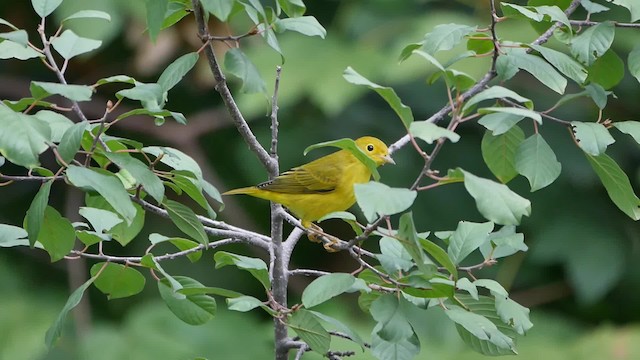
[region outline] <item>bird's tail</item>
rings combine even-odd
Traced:
[[[232,195],[243,194],[252,195],[256,193],[259,189],[255,187],[243,187],[245,188],[241,188],[230,190],[226,192],[222,193],[222,195]]]

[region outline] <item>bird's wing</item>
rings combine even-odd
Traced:
[[[298,194],[313,194],[329,192],[335,190],[338,184],[341,171],[339,167],[334,164],[318,163],[313,162],[302,166],[296,167],[283,173],[274,179],[256,186],[260,189],[281,193]]]

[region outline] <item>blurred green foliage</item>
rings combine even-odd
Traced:
[[[563,166],[561,178],[549,187],[528,195],[525,178],[514,179],[514,189],[533,201],[532,217],[524,219],[522,231],[531,250],[483,271],[495,277],[524,305],[532,307],[534,329],[518,346],[522,359],[563,359],[640,358],[640,270],[636,265],[640,256],[640,228],[611,203],[582,154],[556,124],[547,124],[541,129]],[[347,84],[342,77],[343,70],[351,65],[374,82],[394,87],[405,103],[413,108],[416,119],[425,119],[447,102],[442,81],[428,87],[425,81],[434,69],[415,59],[398,64],[399,51],[407,44],[418,41],[437,24],[452,22],[464,24],[488,23],[487,1],[404,1],[337,1],[308,2],[309,11],[329,30],[325,40],[292,34],[282,35],[281,46],[286,56],[280,91],[280,159],[283,170],[307,161],[301,151],[311,144],[332,139],[370,134],[391,142],[405,133],[401,123],[381,99],[364,88]],[[48,355],[43,344],[44,333],[64,303],[69,288],[62,264],[49,265],[47,256],[13,248],[0,253],[0,334],[0,359],[111,359],[258,358],[271,357],[271,325],[266,317],[228,312],[220,305],[216,320],[198,328],[181,323],[160,303],[154,285],[133,299],[108,301],[96,291],[89,292],[95,322],[90,333],[77,337],[66,331],[58,348]],[[198,46],[194,26],[187,24],[161,32],[156,48],[146,42],[143,2],[116,0],[66,0],[55,16],[59,19],[81,7],[105,10],[112,15],[112,23],[77,22],[86,36],[104,39],[108,44],[92,57],[77,59],[67,74],[74,83],[90,82],[124,69],[141,81],[154,78],[173,58]],[[209,120],[216,124],[214,131],[200,134],[198,144],[221,190],[261,182],[267,176],[226,119],[216,113]],[[470,197],[459,189],[460,184],[420,193],[413,211],[419,231],[450,229],[461,218],[471,221],[482,221]],[[420,358],[473,359],[481,357],[462,346],[450,323],[430,312],[416,316],[414,325],[425,340]],[[187,118],[221,106],[202,63],[199,68],[176,88],[170,104],[173,110],[184,112]],[[491,177],[479,151],[484,128],[474,125],[462,127],[462,141],[447,145],[434,166],[443,170],[459,166],[486,177]],[[176,273],[193,276],[212,286],[220,284],[250,293],[256,286],[248,275],[223,269],[214,271],[209,253],[199,263],[187,266],[184,258],[166,266]],[[52,77],[36,64],[25,62],[3,62],[0,72],[2,98],[17,99],[27,94],[30,79],[50,81]],[[612,89],[616,95],[603,117],[618,120],[639,120],[638,82],[628,74]],[[1,222],[18,224],[37,188],[28,183],[2,193]],[[320,269],[348,271],[342,254],[327,254],[315,244],[304,243],[294,255],[294,263]],[[264,145],[270,137],[267,100],[261,95],[241,95],[238,102]],[[239,197],[233,215],[220,214],[229,223],[242,219],[265,233],[268,225],[268,203]],[[640,180],[640,154],[637,144],[620,133],[610,151],[637,187]],[[406,149],[395,155],[397,167],[380,169],[383,181],[390,186],[407,186],[413,177],[421,158]],[[260,42],[250,39],[242,44],[271,88],[279,57]],[[547,89],[525,73],[510,83],[514,90],[531,98],[541,108],[554,104]],[[0,16],[23,28],[36,29],[29,2],[0,2]],[[144,137],[148,143],[169,143],[177,147],[185,138],[179,133],[153,140],[153,121],[146,119],[142,127],[117,127],[118,132]],[[569,120],[597,119],[597,109],[585,99],[559,110],[555,116]],[[508,21],[498,26],[499,33],[515,40],[530,40],[537,33],[526,21]],[[328,310],[331,315],[352,323],[365,334],[368,324],[362,324],[352,301],[345,306]],[[625,54],[638,43],[638,29],[618,30],[613,48]],[[487,70],[477,62],[463,61],[456,67],[476,77]],[[593,14],[592,21],[606,17],[627,21],[627,10],[614,6],[607,15]],[[159,218],[149,218],[146,226],[169,235],[173,231]],[[350,234],[349,227],[336,221],[323,226],[329,233]],[[290,291],[299,297],[304,279],[294,279]],[[54,185],[52,203],[63,204],[64,194]],[[144,251],[146,241],[135,242],[129,251]],[[150,60],[143,55],[146,49],[161,59]],[[119,244],[110,244],[110,252],[120,253]]]

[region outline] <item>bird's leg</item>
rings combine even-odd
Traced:
[[[313,223],[309,223],[307,228],[308,230],[307,236],[310,241],[318,243],[322,241],[321,237],[323,237],[329,241],[323,244],[323,246],[327,252],[334,252],[338,251],[332,247],[339,242],[338,238],[329,234],[325,233],[322,228],[317,225]]]

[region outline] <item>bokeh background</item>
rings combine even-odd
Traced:
[[[561,177],[551,186],[530,194],[525,178],[513,179],[512,188],[533,201],[533,214],[520,227],[531,251],[513,256],[478,274],[499,280],[520,303],[531,308],[534,327],[518,346],[521,359],[640,359],[640,226],[620,212],[609,200],[604,189],[564,127],[548,122],[540,131],[554,149],[563,168]],[[437,24],[454,22],[485,27],[489,22],[488,1],[462,0],[433,1],[427,0],[307,1],[308,14],[315,16],[328,31],[327,39],[310,38],[291,32],[279,36],[285,56],[279,102],[281,169],[286,169],[323,154],[318,149],[303,158],[302,149],[311,144],[336,138],[375,135],[390,143],[404,134],[400,121],[376,94],[347,83],[341,74],[348,65],[375,82],[393,86],[418,119],[425,119],[447,102],[443,82],[426,83],[434,70],[418,58],[398,63],[401,48],[420,39]],[[72,290],[84,281],[91,262],[81,260],[52,263],[44,252],[26,249],[0,249],[0,359],[191,359],[200,356],[210,359],[271,358],[271,320],[259,313],[229,313],[220,300],[218,316],[206,326],[194,327],[180,322],[160,300],[154,281],[149,278],[144,292],[132,298],[110,301],[92,287],[54,350],[46,352],[43,337]],[[150,118],[131,118],[116,125],[113,135],[132,137],[150,145],[173,146],[191,155],[201,164],[206,178],[222,191],[263,181],[267,175],[237,134],[219,100],[207,65],[202,61],[170,94],[168,108],[185,113],[190,125],[183,126],[170,121],[158,128]],[[144,1],[122,0],[65,0],[49,22],[48,31],[53,32],[61,18],[80,9],[100,9],[112,14],[112,23],[78,20],[72,25],[80,35],[104,40],[102,48],[72,62],[66,75],[71,83],[90,84],[103,77],[124,73],[144,82],[154,82],[162,70],[176,58],[201,46],[191,18],[161,33],[156,44],[151,44],[145,31]],[[482,221],[470,197],[459,183],[421,193],[413,209],[419,231],[453,230],[459,220]],[[481,359],[459,340],[452,325],[436,311],[420,311],[413,319],[422,341],[421,359]],[[207,285],[225,287],[262,298],[258,284],[248,275],[235,269],[215,270],[211,252],[194,265],[182,258],[165,265],[170,273],[190,276]],[[444,146],[434,166],[442,171],[460,166],[483,177],[492,177],[481,159],[480,142],[485,129],[469,122],[460,128],[461,142]],[[28,96],[30,80],[56,81],[39,61],[0,61],[0,98],[14,100]],[[251,198],[229,197],[220,219],[264,233],[268,232],[268,203]],[[640,84],[628,74],[615,86],[604,116],[616,120],[640,120]],[[294,251],[293,265],[331,271],[354,271],[357,264],[342,254],[327,254],[316,244],[304,241]],[[37,189],[33,184],[16,184],[0,189],[0,222],[19,225]],[[269,144],[269,101],[264,95],[237,95],[240,106],[260,141]],[[421,167],[419,158],[408,146],[394,156],[398,165],[381,169],[382,181],[392,186],[409,186]],[[608,151],[628,174],[636,188],[640,179],[640,148],[628,137],[614,132],[617,141]],[[260,38],[248,38],[240,44],[260,70],[271,90],[279,58]],[[125,250],[114,242],[104,250],[114,254],[141,254],[148,245],[146,236],[152,232],[178,236],[178,230],[164,220],[148,214],[143,232]],[[344,296],[322,308],[366,335],[373,325],[358,308],[354,297]],[[37,45],[37,19],[28,1],[1,1],[0,16],[27,31]],[[526,74],[518,75],[506,85],[535,101],[536,109],[545,109],[557,101],[557,95]],[[82,196],[57,183],[53,188],[51,203],[75,221]],[[573,102],[553,114],[565,120],[596,121],[598,109],[586,99]],[[531,41],[537,34],[528,22],[511,20],[498,24],[498,36],[517,41]],[[102,87],[91,103],[81,105],[91,119],[99,117],[119,86]],[[624,56],[640,41],[639,29],[617,29],[613,49]],[[454,67],[478,78],[487,70],[488,60],[464,60]],[[211,22],[215,34],[243,33],[249,22],[239,17],[230,26]],[[611,4],[612,11],[592,18],[629,21],[628,10]],[[349,227],[339,221],[322,224],[326,230],[350,238]],[[308,279],[292,278],[290,289],[292,304],[299,297]],[[243,245],[224,249],[254,256],[265,256]],[[5,165],[2,172],[15,173],[21,169]],[[567,93],[580,91],[576,84],[568,86]],[[531,125],[524,125],[525,133],[532,134]],[[124,102],[123,111],[136,105]],[[216,44],[221,54],[226,45]],[[375,250],[375,241],[365,245]],[[450,57],[460,48],[442,56]]]

